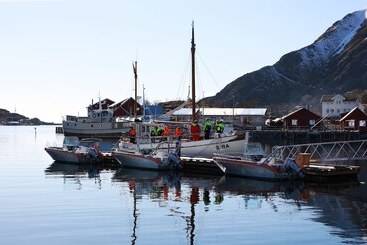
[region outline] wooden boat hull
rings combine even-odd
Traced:
[[[273,180],[279,180],[292,179],[297,178],[297,175],[287,172],[278,167],[273,166],[265,164],[260,164],[256,162],[247,160],[239,159],[234,159],[218,157],[214,157],[214,161],[222,171],[224,174],[251,178]]]

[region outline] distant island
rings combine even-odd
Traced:
[[[0,125],[57,125],[54,123],[44,122],[37,118],[29,118],[23,115],[16,113],[12,113],[5,109],[1,109],[0,107]]]

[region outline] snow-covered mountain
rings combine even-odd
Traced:
[[[232,106],[234,97],[238,105],[244,106],[281,105],[289,104],[289,105],[317,102],[321,95],[338,92],[343,92],[354,89],[367,89],[367,10],[360,10],[347,15],[342,19],[336,22],[321,35],[315,42],[308,46],[284,55],[278,62],[271,66],[266,66],[261,69],[244,75],[229,84],[215,96],[203,100],[202,103],[214,106]]]

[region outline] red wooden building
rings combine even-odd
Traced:
[[[143,107],[132,98],[131,97],[119,102],[117,102],[109,106],[109,108],[113,110],[114,114],[112,115],[115,117],[121,117],[134,116],[134,104],[136,105],[137,111],[137,115],[142,115],[143,113]]]
[[[115,103],[114,101],[108,98],[104,98],[106,99],[101,100],[101,105],[102,109],[106,109],[111,105]],[[94,104],[92,100],[92,104],[88,106],[88,110],[98,110],[99,108],[99,101],[95,103]]]
[[[367,120],[367,116],[362,110],[357,107],[356,107],[353,109],[339,120],[341,128],[347,130],[354,130],[367,131],[367,126],[366,124]]]
[[[284,128],[304,128],[304,129],[313,127],[314,126],[321,120],[321,116],[318,115],[304,108],[300,108],[300,109],[294,111],[286,115],[281,118],[280,119]],[[315,127],[319,127],[322,125],[318,125]]]

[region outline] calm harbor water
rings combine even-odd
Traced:
[[[364,183],[367,179],[362,175],[359,182],[324,185],[276,183],[217,176],[200,176],[161,172],[117,169],[106,169],[89,166],[80,167],[75,165],[54,163],[44,150],[45,145],[61,144],[63,137],[55,135],[54,127],[37,127],[36,135],[33,127],[5,127],[0,127],[0,244],[175,244],[367,244],[367,189]]]

